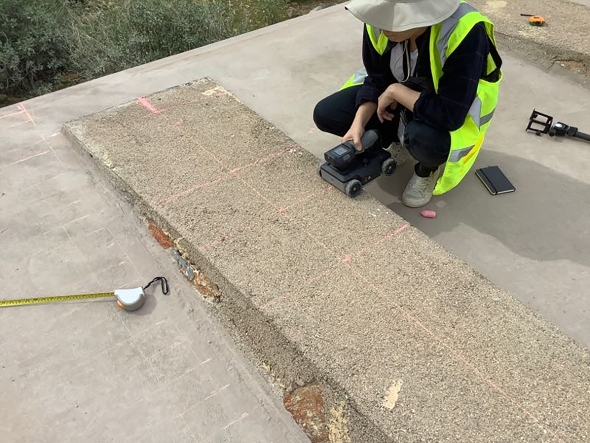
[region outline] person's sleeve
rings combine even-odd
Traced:
[[[480,23],[474,27],[448,59],[444,65],[443,74],[440,80],[438,93],[432,90],[423,91],[414,106],[414,116],[425,123],[442,131],[453,131],[459,129],[463,124],[470,108],[475,98],[479,81],[485,69],[489,50],[489,40],[483,24]]]
[[[374,48],[370,39],[366,26],[364,26],[362,52],[363,63],[368,75],[365,79],[363,84],[357,92],[356,103],[357,108],[364,102],[370,102],[377,103],[379,96],[396,80],[390,72],[389,63],[390,52],[386,51],[384,55],[380,55]]]

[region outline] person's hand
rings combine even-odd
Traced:
[[[382,93],[378,100],[377,115],[379,119],[382,123],[386,120],[390,121],[393,120],[394,116],[388,109],[389,107],[393,110],[397,107],[398,103],[394,96],[394,88],[390,87],[383,93]]]
[[[347,133],[343,136],[342,141],[344,143],[352,140],[354,144],[357,151],[362,151],[363,147],[361,141],[362,137],[365,132],[364,128],[360,125],[354,122]]]

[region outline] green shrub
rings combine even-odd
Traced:
[[[74,37],[72,48],[72,57],[77,71],[85,78],[91,78],[112,73],[186,51],[244,32],[244,27],[240,25],[236,11],[228,0],[211,0],[207,1],[181,0],[166,1],[158,0],[121,0],[110,7],[80,16],[74,23]]]
[[[60,0],[0,0],[0,89],[7,93],[32,94],[48,92],[59,82],[61,75],[69,69],[68,42],[70,34],[67,2]]]
[[[286,19],[287,0],[0,0],[0,93],[31,96],[42,94],[69,84],[95,78],[183,52]]]

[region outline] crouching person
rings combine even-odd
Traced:
[[[346,8],[364,24],[362,58],[364,67],[347,81],[340,90],[320,101],[314,109],[314,122],[320,130],[342,137],[342,141],[353,141],[359,151],[361,138],[366,130],[377,129],[381,135],[381,145],[391,150],[398,167],[412,157],[416,162],[414,172],[403,193],[402,200],[407,207],[420,207],[426,205],[434,195],[444,194],[458,185],[472,167],[480,150],[496,108],[502,76],[502,61],[497,51],[493,23],[463,0],[352,0]]]

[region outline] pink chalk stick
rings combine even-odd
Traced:
[[[423,210],[422,212],[421,210],[421,215],[426,218],[435,218],[436,216],[436,212],[432,210]]]

